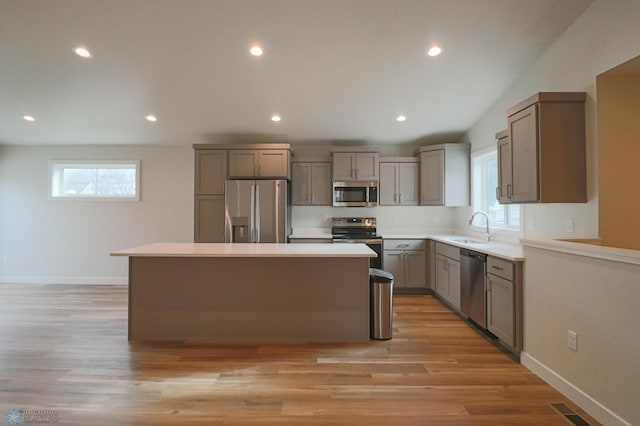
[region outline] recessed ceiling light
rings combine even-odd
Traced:
[[[84,46],[78,46],[74,48],[74,52],[79,56],[85,58],[91,58],[92,56],[91,52]]]
[[[261,47],[257,46],[253,46],[252,48],[251,46],[250,53],[254,56],[261,56],[263,53],[263,51]]]
[[[396,121],[400,122],[404,122],[406,120],[406,116],[402,115],[398,115],[396,119]]]
[[[442,50],[441,48],[437,46],[434,46],[430,48],[427,53],[430,56],[437,56],[441,54]]]
[[[150,114],[145,117],[146,120],[152,122],[156,122],[157,120],[156,116]]]
[[[281,117],[278,115],[276,114],[272,116],[271,119],[274,122],[279,122],[281,121]]]
[[[24,117],[23,115],[23,119],[26,121],[33,122],[35,121],[35,118],[34,117],[29,115],[25,115]]]

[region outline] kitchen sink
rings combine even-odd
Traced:
[[[449,239],[453,242],[455,242],[469,244],[487,244],[488,242],[489,241],[477,240],[470,239],[464,238],[453,238]]]

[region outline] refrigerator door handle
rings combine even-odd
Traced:
[[[250,201],[250,221],[249,219],[250,225],[250,233],[249,242],[251,243],[255,242],[255,197],[256,187],[253,183],[251,186]]]
[[[261,203],[260,202],[260,186],[258,183],[255,187],[255,199],[256,197],[255,206],[255,221],[256,237],[254,242],[260,243],[261,232],[260,225],[261,221],[260,216]]]

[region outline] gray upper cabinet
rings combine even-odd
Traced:
[[[395,161],[385,158],[380,164],[379,205],[418,205],[419,201],[419,191],[420,167],[417,159],[413,158],[400,161]]]
[[[199,195],[217,195],[224,194],[224,183],[227,177],[227,150],[195,150],[195,193]]]
[[[292,162],[292,168],[291,197],[293,205],[324,205],[328,206],[332,205],[331,190],[331,163],[327,161],[325,162],[311,162],[303,161],[301,162]]]
[[[449,206],[468,206],[470,197],[469,192],[469,158],[470,144],[442,144],[440,145],[426,146],[419,148],[416,153],[420,160],[420,205]]]
[[[507,110],[508,129],[507,135],[498,140],[498,147],[503,156],[501,160],[498,189],[502,203],[570,203],[587,201],[586,186],[585,108],[586,94],[581,92],[540,92]],[[509,156],[511,164],[506,164],[505,156]]]
[[[229,150],[229,178],[283,178],[287,179],[290,177],[289,172],[289,150],[283,149],[275,149],[271,150],[267,149],[259,149],[247,150],[244,149],[240,150]]]
[[[509,199],[512,195],[513,184],[512,183],[512,168],[511,147],[508,135],[508,131],[506,129],[496,134],[498,165],[498,181],[499,185],[496,189],[496,199],[501,203],[508,203]]]
[[[340,181],[378,181],[379,177],[378,173],[379,163],[379,154],[371,152],[333,152],[333,180]]]

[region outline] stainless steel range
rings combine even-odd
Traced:
[[[377,235],[376,218],[372,217],[337,217],[332,219],[332,239],[333,243],[363,243],[377,253],[377,258],[370,258],[370,267],[374,268],[383,269],[382,244],[382,237]]]

